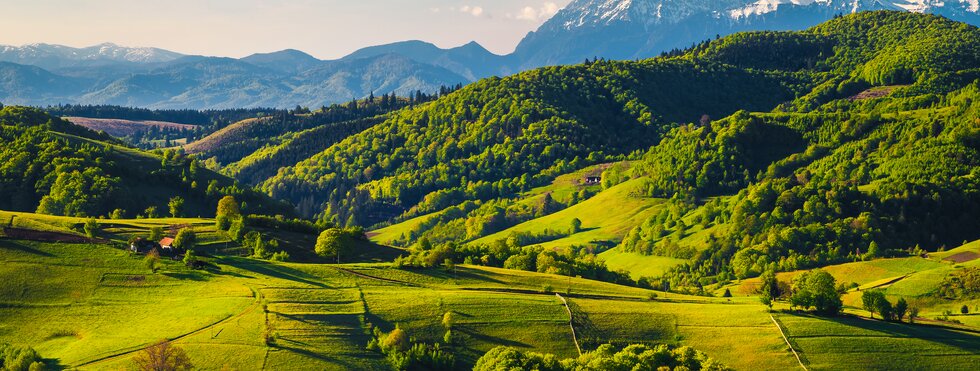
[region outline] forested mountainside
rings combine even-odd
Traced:
[[[292,214],[290,207],[239,185],[234,181],[204,168],[198,161],[172,150],[154,154],[126,147],[116,140],[51,116],[37,109],[9,106],[0,109],[0,139],[5,145],[0,150],[0,209],[5,210],[69,216],[168,216],[173,202],[176,216],[212,215],[219,199],[225,195],[233,195],[244,200],[252,211],[270,214]]]
[[[214,158],[220,164],[234,163],[264,147],[281,144],[283,133],[288,136],[304,130],[330,125],[337,126],[342,139],[367,127],[353,125],[354,129],[345,129],[348,125],[343,125],[344,122],[360,120],[382,115],[399,109],[424,103],[436,99],[439,95],[431,95],[418,91],[410,94],[407,98],[385,93],[377,97],[372,94],[364,100],[353,100],[345,104],[335,104],[322,107],[312,112],[307,108],[298,106],[293,111],[277,111],[242,120],[222,128],[199,140],[188,144],[183,148],[190,153],[208,159]],[[442,94],[447,94],[460,86],[450,88],[442,87]]]
[[[578,263],[589,254],[609,250],[675,260],[665,275],[640,280],[655,287],[699,287],[758,275],[768,270],[790,271],[881,257],[907,256],[954,247],[980,238],[980,71],[980,29],[935,16],[873,11],[840,18],[803,32],[772,32],[740,34],[703,44],[679,56],[649,62],[717,63],[721,66],[775,76],[793,76],[806,91],[767,110],[746,109],[716,120],[705,117],[682,124],[661,126],[665,134],[647,139],[657,142],[642,153],[627,157],[630,161],[591,167],[578,166],[548,186],[483,199],[470,196],[472,186],[436,191],[396,220],[400,223],[376,231],[378,241],[411,246],[425,257],[426,246],[442,246],[434,251],[486,264],[542,271],[541,252],[554,250]],[[359,184],[361,192],[373,190],[382,180]],[[601,184],[582,183],[601,174]],[[376,200],[367,192],[361,206]],[[608,63],[617,69],[632,63]]]
[[[741,108],[765,110],[791,98],[804,85],[796,74],[749,71],[709,61],[678,59],[637,62],[600,62],[582,66],[545,68],[502,79],[492,78],[473,84],[434,102],[400,112],[383,123],[354,136],[293,167],[285,168],[262,185],[269,194],[299,204],[303,213],[310,216],[324,210],[357,224],[368,225],[385,220],[413,207],[432,209],[448,206],[466,199],[488,199],[528,189],[555,176],[591,163],[606,161],[652,145],[668,129],[671,122],[697,119],[705,115],[721,117]]]
[[[656,144],[674,124],[723,117],[736,111],[807,110],[823,101],[856,93],[869,86],[915,82],[908,93],[949,91],[970,81],[974,63],[975,28],[933,16],[892,12],[873,12],[845,17],[804,32],[742,34],[703,44],[679,56],[632,62],[595,62],[577,66],[544,68],[501,79],[486,79],[429,104],[407,110],[292,167],[285,168],[261,186],[272,196],[296,202],[305,216],[326,212],[364,226],[385,221],[406,211],[417,213],[439,210],[466,200],[490,200],[546,183],[555,176],[591,164],[610,161]],[[941,58],[936,45],[949,45],[941,51],[957,58]]]

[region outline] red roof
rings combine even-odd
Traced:
[[[166,237],[168,238],[164,238],[158,243],[162,246],[172,246],[174,241],[174,239],[172,238]]]

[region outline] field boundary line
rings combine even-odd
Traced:
[[[380,277],[370,275],[345,268],[334,266],[333,268],[336,270],[360,277],[370,279],[391,283],[413,287],[425,287],[425,286],[413,283],[391,279]]]
[[[576,332],[574,326],[574,318],[570,308],[566,299],[559,294],[555,293],[556,297],[562,302],[569,316],[569,324],[573,338],[573,340],[580,357],[582,355],[582,351],[577,338]]]
[[[245,285],[252,291],[254,299],[253,303],[237,314],[230,314],[217,321],[193,331],[176,336],[172,338],[165,338],[170,342],[177,342],[185,338],[202,333],[213,327],[225,324],[232,320],[240,318],[259,307],[261,302],[261,295],[253,287]],[[134,353],[138,352],[156,344],[154,342],[112,351],[112,354],[97,356],[98,358],[82,361],[70,367],[74,369],[101,363],[119,358]]]
[[[770,317],[772,321],[775,325],[779,331],[784,340],[796,358],[803,370],[808,371],[807,366],[803,362],[800,356],[794,348],[780,325],[770,312]]]

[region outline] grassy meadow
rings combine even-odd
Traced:
[[[572,358],[578,354],[572,335],[573,327],[584,351],[605,343],[691,345],[734,369],[791,369],[799,366],[766,308],[750,293],[751,279],[734,286],[735,298],[709,298],[658,292],[579,278],[466,265],[452,269],[392,269],[388,263],[359,263],[338,265],[266,262],[228,254],[230,241],[207,219],[101,220],[99,238],[88,243],[41,242],[0,238],[0,336],[0,341],[32,345],[56,368],[85,369],[132,369],[132,358],[142,349],[164,338],[185,350],[200,369],[386,369],[390,366],[381,354],[367,349],[373,326],[388,332],[399,326],[418,342],[442,343],[445,330],[440,320],[446,312],[454,312],[453,344],[442,344],[456,355],[458,368],[470,368],[482,354],[500,344]],[[977,363],[977,333],[944,327],[892,324],[847,317],[829,319],[784,311],[774,315],[809,369],[821,369],[878,364],[885,368],[950,369]],[[164,260],[162,269],[155,274],[144,266],[141,256],[126,252],[123,241],[144,234],[152,226],[193,225],[215,268],[195,271],[176,261]],[[882,286],[891,292],[916,278],[956,266],[941,259],[976,248],[973,244],[928,258],[886,259],[827,268],[863,286],[898,276],[907,278]],[[77,235],[83,219],[0,212],[0,221],[17,228]],[[681,261],[650,257],[642,259],[612,250],[602,257],[647,276]],[[846,313],[859,314],[858,304],[848,298]],[[566,299],[572,314],[572,326],[559,294]],[[934,303],[927,313],[950,304]]]

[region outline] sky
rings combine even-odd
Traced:
[[[110,42],[125,46],[157,47],[187,54],[236,57],[291,48],[301,50],[321,59],[336,59],[363,47],[407,40],[425,40],[443,48],[459,46],[475,40],[494,53],[509,54],[527,33],[534,30],[572,0],[150,0],[18,0],[4,4],[0,17],[0,44],[17,46],[34,43],[46,43],[81,47]]]

